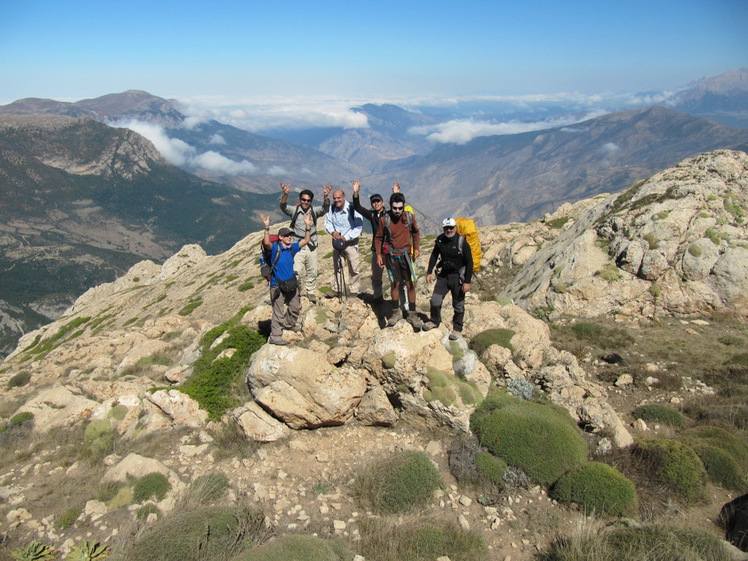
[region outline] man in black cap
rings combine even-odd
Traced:
[[[360,181],[357,179],[353,181],[353,197],[354,209],[365,218],[370,220],[372,228],[372,239],[371,250],[372,254],[371,265],[371,280],[373,291],[373,299],[372,303],[376,305],[383,303],[382,280],[384,268],[377,263],[374,239],[380,222],[380,218],[385,215],[384,202],[382,196],[377,193],[371,195],[370,202],[372,206],[371,210],[364,208],[360,203],[359,193],[360,191]]]

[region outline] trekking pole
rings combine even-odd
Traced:
[[[337,251],[337,257],[338,271],[340,276],[339,283],[340,281],[339,292],[339,301],[343,302],[342,301],[344,297],[347,297],[347,288],[345,280],[344,264],[344,260],[342,252]]]

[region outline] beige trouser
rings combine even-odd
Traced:
[[[309,245],[305,245],[294,257],[294,272],[298,279],[300,288],[302,286],[301,282],[303,277],[307,296],[314,296],[316,293],[316,281],[318,274],[318,261],[316,248],[313,250],[309,249]],[[305,272],[305,278],[301,275]]]
[[[342,250],[333,249],[333,257],[336,285],[336,289],[340,295],[347,289],[347,294],[352,295],[358,295],[360,287],[359,256],[358,247],[358,239],[346,241],[346,247]],[[346,277],[342,266],[344,259],[347,263],[348,267],[348,274]]]

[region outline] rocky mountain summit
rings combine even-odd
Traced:
[[[14,545],[34,537],[70,551],[78,535],[113,544],[176,508],[181,493],[202,475],[219,472],[227,477],[233,501],[247,500],[261,508],[277,533],[306,531],[355,539],[362,514],[347,492],[354,467],[397,450],[424,450],[447,475],[451,442],[469,437],[471,413],[493,387],[524,386],[543,393],[583,428],[595,455],[631,446],[635,438],[628,411],[616,411],[613,398],[621,390],[592,376],[593,365],[554,345],[546,318],[554,314],[615,315],[637,320],[664,313],[697,316],[733,309],[744,317],[743,210],[748,192],[748,155],[722,150],[693,158],[623,193],[567,205],[538,222],[480,228],[483,257],[475,291],[467,294],[464,339],[449,341],[447,327],[417,333],[404,321],[385,329],[380,311],[361,299],[322,299],[318,306],[304,300],[299,332],[285,331],[286,348],[265,344],[271,312],[257,260],[260,232],[249,234],[224,253],[210,256],[197,245],[186,245],[161,265],[143,260],[115,281],[88,289],[59,319],[22,337],[15,351],[0,363],[3,417],[9,420],[2,446],[13,446],[18,423],[34,436],[27,453],[7,452],[0,479],[4,533]],[[506,498],[507,503],[482,504],[446,475],[449,486],[438,495],[436,513],[485,536],[492,559],[528,559],[551,539],[540,528],[512,524],[520,517],[560,509],[538,485]],[[141,507],[98,496],[91,482],[129,481],[160,472],[172,487],[141,520]],[[422,279],[433,239],[426,239],[417,263],[419,312],[427,312],[430,289]],[[321,235],[319,287],[325,291],[333,282],[330,237]],[[509,344],[479,347],[474,344],[488,331],[505,334]],[[244,456],[227,445],[226,433],[242,444],[254,443],[255,451]],[[78,441],[95,460],[62,454]],[[200,392],[206,380],[229,379],[222,389]],[[59,525],[72,504],[80,505],[69,525]],[[500,275],[515,277],[499,297]],[[710,392],[704,384],[694,384],[695,392]]]

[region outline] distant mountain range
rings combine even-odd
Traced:
[[[721,148],[744,150],[748,147],[748,68],[698,82],[660,106],[613,113],[568,126],[520,134],[478,137],[464,144],[433,143],[413,129],[432,127],[451,118],[448,113],[410,111],[398,106],[366,104],[352,110],[365,116],[369,128],[350,129],[338,128],[273,131],[261,136],[214,120],[196,124],[183,113],[178,102],[135,90],[71,103],[29,97],[0,107],[0,329],[11,344],[19,333],[56,317],[81,291],[116,277],[140,259],[162,260],[186,243],[199,243],[209,252],[223,251],[258,226],[257,211],[268,211],[280,220],[276,203],[280,181],[319,192],[325,183],[348,188],[353,178],[361,178],[365,195],[374,192],[389,193],[393,181],[399,180],[409,201],[433,220],[449,215],[467,215],[483,225],[535,219],[565,203],[604,193],[619,191],[691,155]],[[124,126],[153,128],[167,144],[160,147]],[[181,150],[177,168],[164,159],[174,147]],[[563,107],[548,107],[547,117],[563,114]]]

